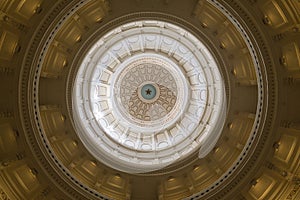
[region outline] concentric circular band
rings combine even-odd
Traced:
[[[144,52],[146,53],[139,53],[130,57],[120,65],[116,71],[112,76],[112,81],[110,85],[114,85],[111,89],[113,107],[116,107],[115,112],[115,116],[119,118],[122,123],[131,127],[131,129],[137,132],[150,133],[163,131],[176,121],[186,109],[190,90],[183,74],[179,67],[169,59],[157,54]],[[157,95],[150,99],[142,97],[143,94],[141,90],[145,85],[152,86]]]
[[[225,113],[224,109],[225,101],[224,87],[219,70],[212,56],[204,45],[190,33],[183,29],[172,24],[160,21],[141,21],[123,25],[111,31],[99,40],[91,49],[84,60],[77,74],[73,96],[74,118],[77,128],[77,132],[88,150],[99,160],[116,169],[131,173],[146,172],[159,169],[171,164],[176,160],[184,158],[206,143],[215,143],[220,133],[213,128],[218,122],[218,127],[223,125],[225,120]],[[154,88],[159,95],[149,99],[141,98],[140,88],[148,84]]]

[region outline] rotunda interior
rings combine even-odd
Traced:
[[[17,199],[91,199],[142,200],[209,199],[265,200],[300,199],[300,103],[300,0],[294,0],[115,0],[0,0],[0,200]]]

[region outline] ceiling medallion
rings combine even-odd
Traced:
[[[173,24],[161,21],[145,20],[125,24],[112,30],[97,41],[85,57],[78,71],[73,92],[73,112],[77,133],[85,146],[98,160],[115,169],[129,173],[143,173],[161,169],[179,160],[204,147],[206,154],[212,149],[220,134],[225,120],[226,106],[224,84],[213,56],[201,42],[189,32]]]
[[[138,91],[138,95],[140,99],[141,100],[147,103],[155,102],[160,95],[159,96],[160,91],[158,85],[150,82],[150,83],[143,84],[143,85],[139,87]],[[151,102],[148,102],[149,101]]]
[[[155,132],[163,131],[175,122],[181,115],[184,111],[187,105],[189,94],[189,88],[182,72],[178,70],[178,66],[173,62],[171,60],[153,53],[148,53],[144,52],[130,57],[124,63],[120,64],[119,68],[112,76],[111,89],[112,97],[112,104],[115,108],[115,115],[119,116],[120,119],[126,120],[132,131]]]

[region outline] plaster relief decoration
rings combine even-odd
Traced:
[[[73,92],[73,103],[74,117],[77,133],[90,153],[102,162],[115,169],[130,173],[143,173],[161,169],[189,155],[207,144],[212,148],[219,137],[221,128],[214,128],[224,126],[226,110],[224,83],[213,56],[201,41],[192,34],[176,25],[162,21],[145,20],[128,23],[113,29],[96,42],[86,55],[78,72]],[[211,148],[204,151],[209,152]]]

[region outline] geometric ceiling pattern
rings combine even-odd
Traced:
[[[250,0],[241,2],[236,0],[190,0],[183,2],[179,0],[159,0],[155,1],[135,0],[102,0],[72,1],[60,0],[53,2],[42,0],[0,0],[0,199],[205,199],[300,199],[299,151],[300,135],[300,89],[300,2],[292,0]]]
[[[226,116],[226,103],[221,75],[215,62],[206,47],[190,33],[179,27],[172,24],[160,21],[149,20],[129,23],[113,29],[96,42],[84,59],[77,73],[73,91],[73,115],[76,131],[87,149],[99,160],[117,169],[132,173],[137,173],[157,170],[176,162],[202,147],[200,153],[202,157],[212,150],[220,135]]]

